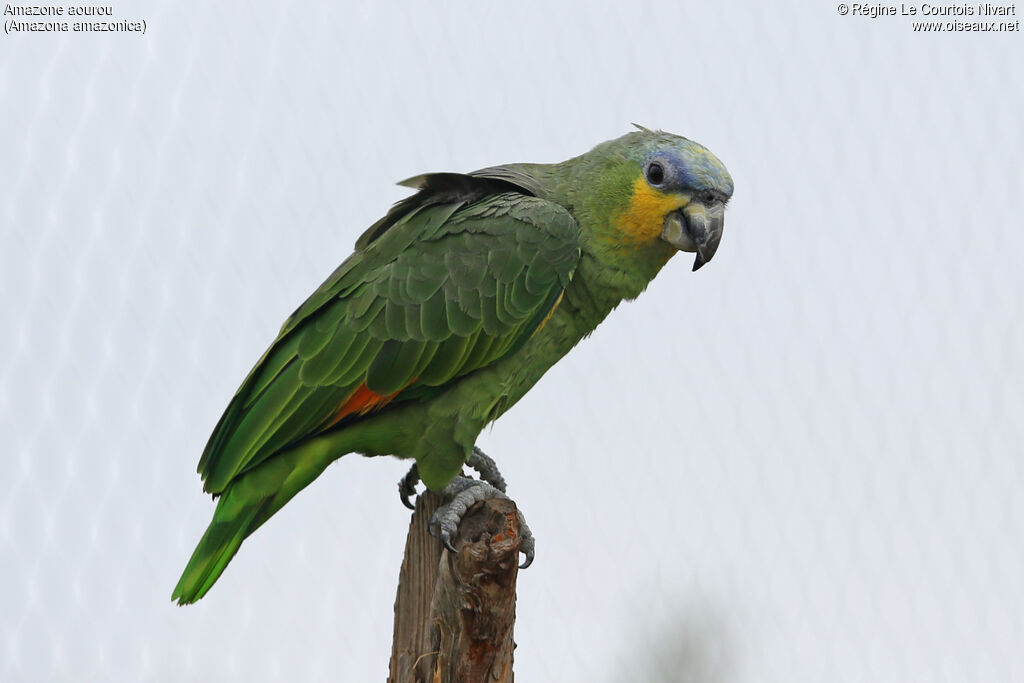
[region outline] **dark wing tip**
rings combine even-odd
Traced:
[[[422,189],[426,184],[430,174],[420,174],[398,182],[396,185],[413,189]]]

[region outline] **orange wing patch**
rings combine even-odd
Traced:
[[[363,415],[373,410],[384,406],[400,393],[400,391],[387,396],[383,396],[369,390],[365,383],[357,388],[353,393],[340,407],[333,417],[327,424],[325,428],[332,427],[345,417],[352,414]]]

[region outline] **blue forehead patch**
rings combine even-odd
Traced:
[[[694,191],[713,190],[728,197],[732,195],[734,188],[732,178],[722,162],[705,147],[688,139],[662,132],[649,146],[645,163],[658,159],[672,167],[672,186],[677,189]]]

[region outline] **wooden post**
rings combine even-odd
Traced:
[[[465,515],[453,544],[459,553],[453,555],[445,550],[439,540],[430,535],[426,525],[440,503],[438,494],[427,492],[419,496],[410,525],[396,598],[393,646],[388,683],[446,683],[513,682],[513,627],[515,616],[515,596],[521,538],[517,509],[510,499],[493,499],[474,505]]]

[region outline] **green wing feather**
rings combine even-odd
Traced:
[[[418,400],[513,351],[535,331],[569,282],[579,257],[579,227],[564,208],[529,195],[500,180],[442,174],[408,181],[424,190],[398,205],[358,240],[357,249],[287,321],[280,334],[239,389],[211,436],[198,467],[208,492],[221,493],[237,477],[290,446],[330,428],[344,428],[345,422],[331,425],[341,406],[363,384],[380,396],[401,392],[385,410],[412,396]]]

